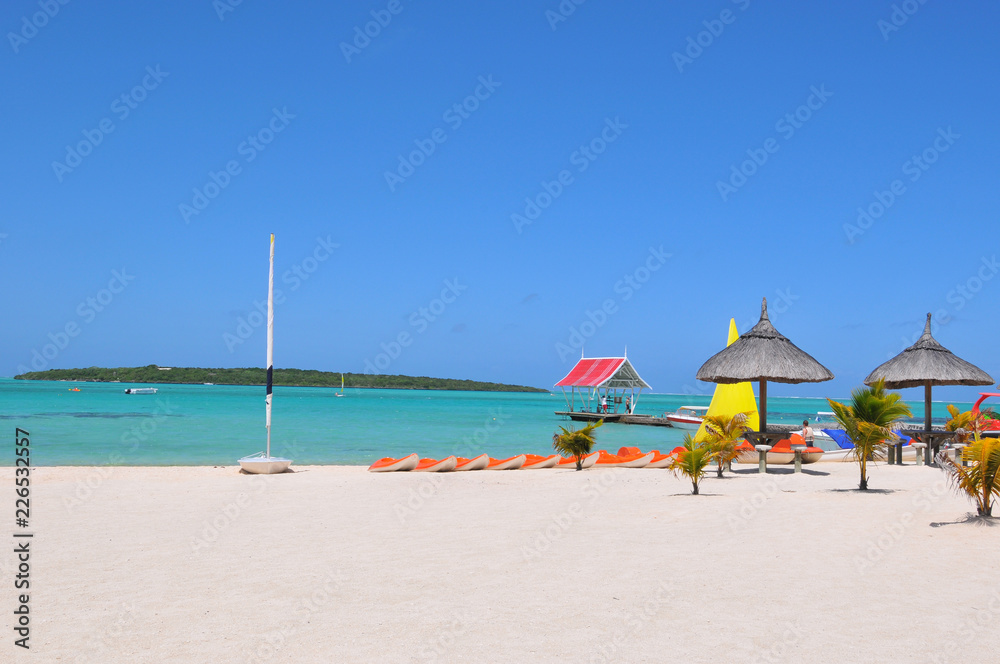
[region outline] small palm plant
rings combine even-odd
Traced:
[[[956,431],[955,442],[966,444],[971,440],[978,439],[986,428],[987,420],[993,413],[990,408],[975,415],[970,411],[961,412],[952,403],[947,406],[950,418],[945,425],[946,431]]]
[[[732,416],[724,415],[712,415],[704,418],[705,430],[708,442],[712,450],[718,454],[716,458],[717,468],[717,477],[723,477],[723,467],[726,466],[739,456],[737,448],[745,432],[749,430],[747,423],[751,412],[742,412]]]
[[[854,444],[852,455],[854,460],[859,464],[860,474],[859,490],[868,490],[867,463],[883,455],[887,439],[894,438],[901,419],[913,416],[910,410],[897,393],[886,392],[884,380],[880,380],[870,386],[857,388],[852,393],[849,405],[827,399],[840,425]]]
[[[697,443],[688,432],[683,439],[683,449],[678,451],[668,467],[675,475],[688,477],[692,483],[692,495],[699,495],[699,482],[704,476],[707,468],[715,458],[720,454],[712,449],[711,443],[707,442]]]
[[[553,434],[553,447],[555,451],[562,455],[576,458],[576,470],[582,470],[582,461],[584,456],[590,454],[595,443],[595,429],[603,425],[603,420],[599,420],[595,423],[591,423],[582,429],[573,431],[560,426],[562,433]]]
[[[938,461],[942,468],[948,475],[953,485],[958,491],[966,494],[976,503],[978,515],[982,517],[992,517],[993,497],[1000,497],[1000,439],[992,438],[977,438],[961,452],[963,460],[968,466],[964,467],[944,454],[938,455]]]

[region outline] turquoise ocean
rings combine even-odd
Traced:
[[[0,418],[13,438],[16,426],[31,433],[32,466],[73,465],[233,465],[238,458],[264,450],[266,439],[263,386],[149,385],[159,390],[156,395],[126,395],[124,389],[144,385],[29,381],[0,379]],[[406,390],[347,389],[344,397],[336,398],[334,389],[278,387],[274,392],[271,454],[288,456],[298,464],[366,464],[385,456],[399,457],[416,451],[421,457],[472,456],[485,452],[498,459],[521,453],[551,454],[551,438],[559,426],[581,426],[553,413],[566,408],[562,393],[506,393]],[[666,427],[607,424],[598,431],[598,447],[615,452],[621,446],[668,450],[679,444],[684,432]],[[770,397],[768,423],[794,424],[830,408],[823,398]],[[644,394],[638,398],[636,413],[660,415],[684,405],[708,405],[711,396]],[[932,413],[938,423],[945,422],[947,404],[935,401]],[[923,418],[923,402],[908,402],[916,419]],[[0,465],[13,465],[13,454],[0,455]],[[972,403],[955,403],[965,411]]]

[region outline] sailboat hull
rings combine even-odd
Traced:
[[[276,474],[286,472],[289,468],[292,461],[288,459],[262,456],[255,456],[251,457],[246,457],[239,460],[242,471],[252,474]]]

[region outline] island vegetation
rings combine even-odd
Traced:
[[[186,368],[149,365],[141,367],[58,369],[20,374],[14,379],[66,381],[180,384],[263,385],[266,381],[266,370],[261,368]],[[349,388],[416,389],[508,392],[546,392],[538,388],[479,381],[397,375],[376,375],[343,373],[344,385]],[[273,373],[273,384],[277,386],[330,387],[340,389],[342,374],[315,370],[275,369]]]

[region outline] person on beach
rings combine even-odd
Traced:
[[[807,447],[814,447],[814,434],[813,430],[809,425],[808,420],[803,421],[803,426],[802,435],[804,442]]]

